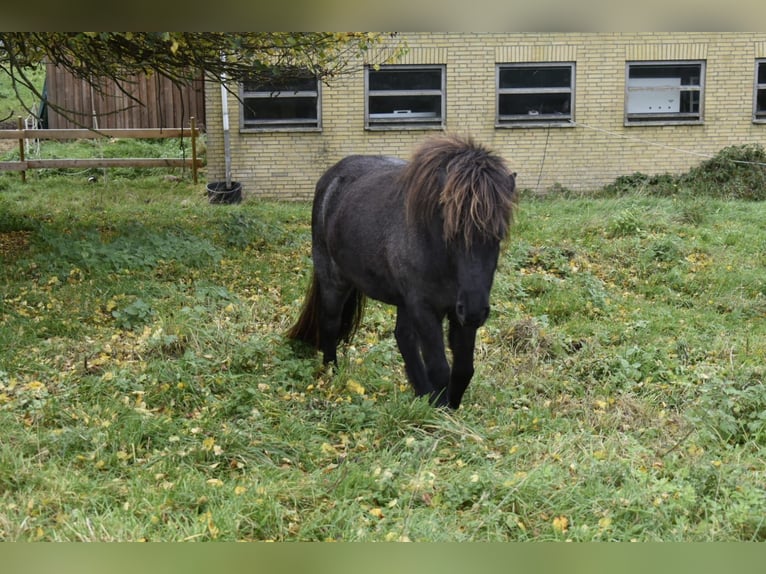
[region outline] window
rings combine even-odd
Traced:
[[[246,81],[241,84],[241,125],[243,130],[312,129],[320,129],[320,96],[319,83],[316,77],[305,71],[275,70],[272,78],[259,78],[253,81]]]
[[[501,64],[497,66],[496,76],[497,96],[497,111],[496,126],[569,125],[573,117],[574,75],[575,63],[543,63],[541,64]]]
[[[369,129],[443,128],[445,113],[445,66],[401,66],[383,66],[376,70],[370,67],[366,68],[365,75],[366,106],[365,113],[365,126]]]
[[[703,119],[704,62],[633,62],[627,64],[626,85],[625,125],[654,123],[666,124],[671,123],[701,123]]]
[[[756,122],[762,122],[766,123],[766,60],[760,60],[756,62],[756,77],[754,103],[754,115],[753,120]]]

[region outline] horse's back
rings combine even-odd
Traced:
[[[313,255],[316,266],[328,265],[333,275],[351,283],[372,298],[396,305],[401,303],[399,288],[389,274],[392,267],[391,255],[401,250],[397,245],[406,241],[406,235],[403,199],[399,193],[398,176],[407,164],[404,160],[382,156],[366,156],[358,155],[344,158],[327,171],[317,184],[312,223]]]
[[[405,166],[407,162],[399,158],[379,155],[357,155],[346,156],[325,171],[318,181],[316,186],[315,197],[326,193],[328,189],[336,186],[338,181],[342,180],[345,184],[351,183],[362,177],[372,174],[394,170],[398,170]]]
[[[394,179],[408,162],[398,158],[379,155],[351,155],[342,159],[325,171],[318,181],[315,190],[313,213],[314,227],[325,228],[325,222],[336,214],[343,206],[357,203],[367,203],[368,195],[373,189],[377,199],[381,199],[381,195],[388,195],[395,190]]]

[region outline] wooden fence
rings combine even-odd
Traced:
[[[79,168],[136,167],[140,168],[159,167],[187,167],[191,169],[194,183],[198,183],[198,164],[196,140],[199,134],[195,118],[191,117],[191,128],[181,128],[113,129],[103,129],[96,132],[88,129],[24,129],[21,118],[18,121],[18,128],[14,130],[0,130],[0,139],[18,140],[20,159],[16,161],[0,161],[0,171],[21,171],[22,181],[26,181],[26,171],[30,169],[63,168]],[[176,158],[101,158],[79,159],[25,159],[25,139],[94,139],[99,137],[155,139],[182,137],[191,137],[191,157],[186,159]]]
[[[162,128],[173,126],[187,125],[191,117],[195,117],[199,126],[205,129],[204,84],[203,76],[185,86],[176,86],[169,80],[157,74],[132,76],[121,84],[102,78],[93,78],[98,90],[85,80],[77,78],[64,69],[49,63],[46,68],[46,95],[52,105],[45,106],[47,122],[44,126],[50,129],[89,128],[93,129]],[[55,108],[68,110],[65,115],[58,113]]]

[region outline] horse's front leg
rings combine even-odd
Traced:
[[[468,326],[461,326],[455,318],[450,317],[449,324],[449,342],[453,357],[453,363],[447,393],[447,401],[449,406],[454,409],[458,408],[474,373],[474,355],[476,328]]]
[[[395,333],[397,343],[405,364],[405,369],[417,396],[430,395],[430,402],[439,406],[447,405],[447,387],[450,371],[445,352],[441,322],[437,316],[426,310],[413,311],[401,305],[398,309]]]

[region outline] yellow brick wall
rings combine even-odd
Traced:
[[[585,192],[612,181],[617,176],[638,171],[650,174],[682,172],[726,146],[745,143],[766,144],[766,124],[752,123],[755,58],[766,58],[766,34],[762,33],[654,33],[408,33],[400,36],[410,49],[399,63],[446,65],[446,131],[470,134],[505,157],[518,176],[518,186],[542,192],[555,184]],[[244,194],[268,198],[310,199],[316,180],[329,165],[351,153],[379,153],[407,157],[420,140],[435,132],[428,130],[368,131],[364,129],[364,80],[360,62],[359,71],[322,88],[322,132],[279,132],[239,133],[239,107],[236,98],[229,96],[232,179],[242,182]],[[624,126],[625,65],[629,60],[687,60],[706,60],[704,104],[703,125]],[[496,63],[570,61],[576,62],[574,117],[577,126],[555,127],[495,128],[495,67]],[[220,87],[208,82],[206,97],[208,181],[222,181],[225,176]]]

